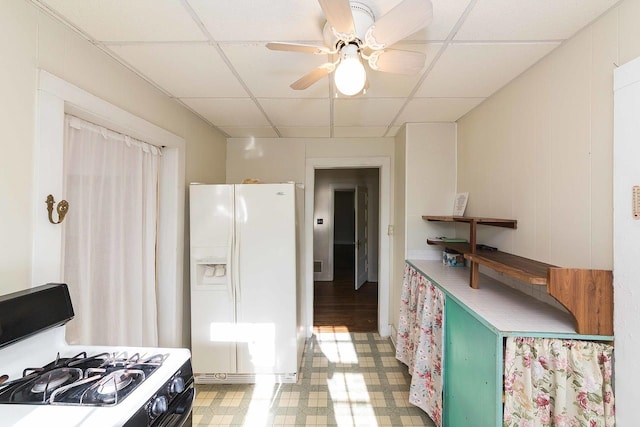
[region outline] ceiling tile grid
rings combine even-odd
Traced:
[[[180,1],[169,0],[40,0],[36,1],[54,11],[58,17],[87,34],[94,40],[104,41],[137,42],[164,41],[183,41],[206,40],[205,35],[201,32],[196,23]]]
[[[110,45],[109,49],[129,64],[172,95],[179,98],[186,97],[248,97],[249,95],[213,47],[206,44],[162,44]]]
[[[455,40],[469,40],[534,41],[564,40],[570,37],[618,2],[620,0],[529,0],[525,1],[503,0],[480,0],[474,7],[460,30],[456,35]]]
[[[488,97],[508,82],[528,68],[556,47],[559,43],[503,43],[499,44],[483,43],[475,44],[453,44],[448,46],[420,87],[415,95],[419,97]]]
[[[272,137],[295,138],[361,137],[372,138],[395,135],[402,124],[409,122],[448,122],[457,120],[617,3],[617,0],[432,0],[433,20],[427,27],[394,44],[393,49],[423,52],[426,64],[417,75],[403,75],[375,71],[366,66],[368,87],[364,94],[348,97],[337,94],[331,73],[304,90],[293,90],[289,85],[313,69],[333,60],[333,55],[268,50],[264,44],[273,41],[323,46],[326,17],[316,0],[235,0],[231,1],[189,0],[29,0],[35,5],[70,27],[166,93],[175,98],[229,137]],[[378,21],[402,0],[356,0],[369,7]]]

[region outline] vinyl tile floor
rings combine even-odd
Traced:
[[[368,426],[436,426],[422,410],[408,403],[410,378],[406,367],[395,359],[394,348],[389,339],[380,337],[377,333],[350,333],[346,331],[334,330],[317,332],[307,343],[298,382],[294,384],[279,384],[271,382],[259,382],[255,384],[197,384],[193,415],[193,426]]]

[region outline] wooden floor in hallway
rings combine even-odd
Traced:
[[[336,267],[333,281],[318,281],[314,283],[314,327],[316,331],[336,330],[354,332],[373,332],[378,330],[378,282],[367,282],[355,291],[353,262],[340,262],[336,256]]]

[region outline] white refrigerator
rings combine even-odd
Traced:
[[[299,252],[302,234],[298,230],[303,218],[301,189],[294,184],[268,184],[212,185],[190,184],[190,232],[191,318],[192,361],[196,383],[222,382],[227,383],[254,382],[260,374],[271,374],[280,382],[296,382],[305,340],[303,312],[302,262]]]

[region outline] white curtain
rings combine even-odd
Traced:
[[[65,116],[64,174],[64,196],[70,203],[69,211],[63,223],[63,276],[70,289],[75,317],[67,326],[67,339],[70,343],[104,345],[157,346],[156,249],[159,159],[161,152],[159,148],[71,116]]]

